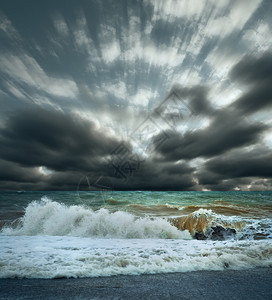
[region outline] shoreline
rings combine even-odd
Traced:
[[[0,279],[0,299],[103,299],[209,299],[272,299],[272,268],[253,268],[255,269],[239,270],[209,271],[199,271],[179,273],[170,273],[135,275],[120,275],[108,277],[98,277],[69,279],[65,278],[57,279]]]

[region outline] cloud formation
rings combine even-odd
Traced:
[[[0,151],[1,157],[7,160],[15,162],[25,166],[45,166],[50,169],[58,171],[67,170],[87,170],[90,168],[98,167],[101,158],[110,154],[113,149],[118,146],[121,141],[116,137],[110,136],[102,129],[98,129],[93,122],[80,119],[75,116],[53,111],[49,111],[41,109],[37,109],[19,113],[10,117],[7,121],[4,128],[0,130],[1,149]]]
[[[210,157],[224,153],[232,149],[256,143],[265,129],[268,129],[265,125],[260,123],[252,124],[235,111],[230,108],[216,111],[208,127],[194,131],[188,131],[184,134],[172,131],[167,131],[169,138],[162,146],[157,149],[158,153],[162,155],[163,159],[175,161],[176,160],[187,159],[191,159],[199,157]],[[154,143],[161,138],[161,133],[153,138]]]
[[[249,86],[249,91],[241,96],[235,103],[235,107],[247,113],[253,113],[259,110],[269,108],[272,106],[272,84],[271,86],[272,78],[272,52],[265,52],[262,56],[258,57],[247,56],[242,59],[232,70],[230,74],[234,80],[238,80],[245,84]]]
[[[0,189],[77,189],[79,183],[83,190],[100,180],[118,189],[200,190],[205,189],[271,189],[270,157],[272,147],[271,120],[272,87],[271,21],[272,5],[270,0],[230,1],[151,1],[147,0],[126,2],[118,1],[49,1],[42,3],[30,0],[27,7],[19,0],[0,2]]]

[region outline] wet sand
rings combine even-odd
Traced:
[[[259,268],[247,270],[202,271],[183,273],[175,273],[132,276],[118,276],[94,278],[66,279],[0,279],[0,299],[214,299],[272,299],[272,268]]]

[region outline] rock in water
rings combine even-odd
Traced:
[[[200,232],[195,232],[194,236],[192,237],[198,240],[206,240],[208,238],[205,234],[204,236],[204,233]]]
[[[236,230],[232,228],[225,228],[222,226],[213,226],[215,227],[210,227],[206,232],[206,234],[202,233],[204,232],[197,231],[192,237],[198,240],[205,240],[210,238],[210,239],[215,241],[218,240],[222,241],[223,240],[236,234]]]
[[[214,240],[225,240],[226,238],[236,234],[236,230],[232,228],[225,228],[221,226],[214,226],[216,227],[211,227],[211,239]]]

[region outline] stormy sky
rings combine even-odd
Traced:
[[[190,190],[272,190],[272,2],[268,0],[202,0],[110,0],[49,0],[45,1],[27,0],[0,1],[0,190],[9,190]]]

